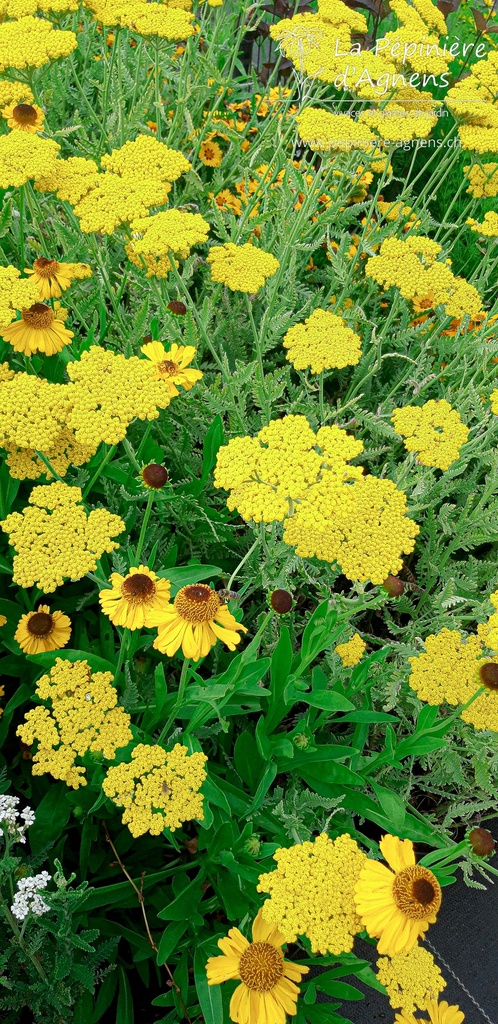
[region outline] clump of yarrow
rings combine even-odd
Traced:
[[[19,802],[19,798],[6,795],[0,795],[0,826],[11,841],[25,843],[26,841],[26,831],[35,822],[35,813],[32,808],[28,806],[21,812],[17,809]]]

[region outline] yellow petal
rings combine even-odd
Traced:
[[[415,856],[413,844],[409,839],[401,840],[397,837],[388,834],[383,836],[379,844],[380,850],[384,858],[392,869],[397,872],[401,871],[405,868],[415,864]]]

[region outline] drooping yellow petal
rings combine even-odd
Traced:
[[[413,844],[409,839],[402,840],[395,836],[385,834],[380,841],[379,846],[382,855],[393,871],[397,872],[402,870],[407,867],[415,864],[415,856]]]

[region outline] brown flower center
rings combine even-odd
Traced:
[[[428,869],[420,865],[412,865],[397,873],[393,883],[393,899],[398,909],[408,918],[415,920],[425,920],[438,911],[440,907],[442,895],[440,886],[434,874]]]
[[[239,971],[242,982],[251,990],[261,992],[271,991],[282,977],[284,972],[284,961],[282,951],[265,942],[257,942],[251,944],[242,955],[239,965]]]
[[[32,125],[36,124],[37,118],[37,112],[35,108],[29,104],[22,103],[13,108],[13,117],[16,122],[23,125]]]
[[[482,684],[491,690],[498,691],[498,664],[490,662],[481,666],[479,670],[479,674]]]
[[[142,479],[145,485],[150,488],[159,490],[164,487],[168,480],[168,473],[165,466],[158,464],[150,464],[142,469]]]
[[[28,309],[22,309],[22,319],[27,325],[35,329],[43,329],[51,326],[55,318],[53,310],[45,304],[41,303],[35,303]]]
[[[156,591],[156,587],[154,582],[148,575],[140,573],[130,575],[121,586],[121,594],[127,601],[136,604],[142,604],[147,603],[153,599]]]
[[[178,372],[178,365],[174,362],[170,360],[164,360],[157,365],[158,372],[164,375],[171,376]]]
[[[203,584],[197,584],[184,587],[179,591],[174,600],[174,605],[178,613],[189,622],[195,624],[214,620],[221,604],[218,594],[207,585]]]
[[[57,260],[44,257],[39,257],[34,262],[33,267],[37,272],[39,276],[47,279],[56,275],[59,269],[59,264]]]
[[[44,612],[35,612],[29,619],[27,623],[27,628],[29,633],[36,638],[40,638],[48,636],[53,631],[53,619],[51,614]]]

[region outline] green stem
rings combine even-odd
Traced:
[[[227,585],[227,589],[230,590],[240,570],[245,563],[249,558],[252,553],[260,544],[260,539],[258,535],[253,543],[237,566],[231,576],[229,580]]]
[[[94,475],[90,480],[83,492],[83,499],[85,499],[90,492],[103,471],[103,470],[115,453],[117,449],[117,444],[109,448],[104,458],[99,465]]]
[[[114,678],[114,683],[117,685],[127,651],[129,639],[131,634],[129,628],[124,628],[121,639],[121,643]]]
[[[164,740],[176,717],[177,713],[180,709],[183,703],[188,682],[190,666],[190,659],[185,658],[182,665],[178,691],[174,707],[166,723],[161,732],[157,742],[159,744]]]
[[[264,412],[267,419],[270,419],[271,408],[267,398],[263,360],[263,336],[258,334],[254,318],[251,301],[248,294],[244,292],[244,297],[251,326],[259,369],[261,378],[261,385],[264,398]]]
[[[47,468],[52,476],[59,482],[64,482],[63,478],[58,474],[52,466],[49,459],[45,455],[39,451],[35,450],[36,455],[43,463]]]
[[[321,425],[324,425],[325,421],[324,395],[324,372],[322,371],[319,376],[319,398],[320,420]]]
[[[17,941],[24,953],[31,961],[36,971],[44,983],[47,984],[47,977],[40,963],[34,954],[30,951],[29,946],[25,942],[16,921],[7,905],[2,900],[1,905],[4,915],[12,930]]]
[[[25,249],[24,232],[25,210],[25,188],[22,184],[19,189],[19,230],[20,252],[20,267],[21,275],[24,275],[25,265]]]
[[[145,540],[146,533],[150,517],[155,496],[154,490],[150,492],[148,499],[146,509],[144,515],[135,557],[136,565],[138,567]]]

